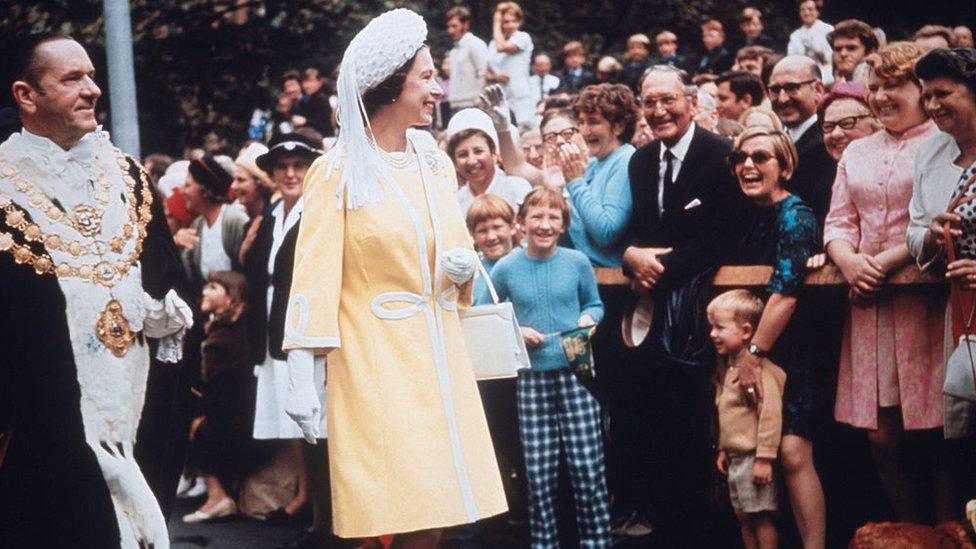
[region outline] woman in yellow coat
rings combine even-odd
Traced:
[[[427,134],[407,130],[413,126],[429,125],[440,94],[422,17],[402,8],[379,16],[357,35],[343,57],[339,83],[341,132],[336,148],[313,165],[305,179],[306,205],[300,227],[284,342],[289,355],[291,402],[287,410],[309,436],[314,436],[317,403],[311,382],[312,356],[329,355],[327,418],[335,533],[344,538],[413,532],[412,545],[434,546],[440,528],[474,521],[506,511],[506,504],[481,402],[460,328],[457,306],[469,303],[476,259],[455,198],[456,180],[452,163]]]

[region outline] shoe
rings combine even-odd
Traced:
[[[177,492],[177,498],[184,499],[190,499],[202,496],[206,494],[206,483],[202,477],[195,477],[191,479],[187,479],[186,477],[181,477]]]
[[[177,488],[176,493],[176,498],[182,498],[186,497],[185,495],[193,485],[192,481],[187,477],[181,475]]]
[[[184,523],[191,524],[195,524],[209,522],[213,520],[237,514],[237,507],[235,502],[230,498],[225,498],[212,507],[210,511],[205,512],[198,509],[192,513],[185,515],[182,519]]]
[[[623,520],[613,526],[612,533],[615,538],[638,538],[648,536],[655,530],[645,515],[635,510]]]

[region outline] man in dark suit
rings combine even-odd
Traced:
[[[727,139],[696,127],[693,121],[697,106],[696,93],[686,72],[669,66],[654,66],[645,77],[641,91],[643,113],[657,139],[635,153],[628,167],[634,204],[631,227],[632,244],[624,254],[625,271],[631,276],[633,289],[654,304],[651,331],[636,350],[633,364],[622,364],[615,374],[625,382],[615,385],[616,394],[610,397],[614,442],[635,457],[630,461],[629,486],[644,493],[644,502],[664,546],[704,546],[715,530],[707,525],[712,462],[710,447],[709,420],[713,406],[710,380],[714,360],[703,310],[710,291],[711,269],[727,257],[746,230],[751,210],[725,161],[732,147]]]
[[[810,58],[803,56],[788,56],[778,62],[770,75],[768,90],[772,107],[784,125],[788,134],[794,141],[798,154],[797,168],[786,187],[802,199],[814,210],[821,231],[829,208],[831,189],[836,173],[836,162],[826,151],[816,107],[824,91],[821,73],[818,65]]]

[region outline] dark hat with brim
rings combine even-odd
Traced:
[[[204,155],[190,162],[188,169],[194,180],[209,191],[218,201],[226,202],[229,190],[233,181],[233,174],[229,173],[211,154],[205,153]]]
[[[257,157],[255,162],[260,169],[271,175],[276,160],[282,157],[295,155],[307,158],[312,161],[322,155],[321,144],[310,138],[297,133],[287,133],[274,136],[268,144],[269,151]]]

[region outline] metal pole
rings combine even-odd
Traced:
[[[112,141],[123,151],[141,160],[138,121],[138,114],[134,70],[130,11],[128,0],[104,0],[104,8],[106,35],[106,47],[108,66],[108,79],[110,95],[111,125]]]

